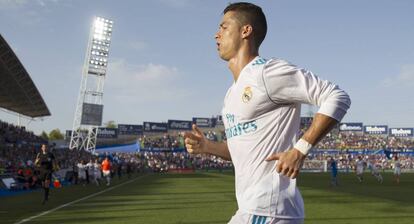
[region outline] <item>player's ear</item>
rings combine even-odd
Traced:
[[[242,37],[243,39],[248,38],[250,36],[252,36],[253,32],[253,27],[249,24],[242,26],[242,33],[241,31]]]

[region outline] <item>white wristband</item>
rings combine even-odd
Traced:
[[[312,149],[312,145],[305,140],[301,138],[294,146],[295,149],[299,150],[302,154],[307,155],[310,150]]]

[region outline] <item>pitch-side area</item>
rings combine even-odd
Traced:
[[[39,191],[0,198],[0,223],[56,223],[63,224],[67,223],[86,224],[95,223],[104,224],[108,223],[183,224],[205,224],[226,223],[234,213],[236,209],[236,202],[234,194],[234,178],[232,172],[201,172],[190,174],[141,174],[129,179],[125,177],[119,181],[116,177],[111,186],[96,187],[95,185],[81,186],[68,186],[56,189],[52,189],[50,201],[45,205],[41,205],[42,193]],[[359,183],[354,174],[339,174],[339,186],[331,188],[329,173],[302,173],[298,180],[299,186],[305,202],[306,214],[305,223],[325,224],[332,223],[344,224],[349,223],[379,224],[392,223],[414,223],[414,174],[402,174],[400,185],[395,184],[391,173],[383,173],[384,181],[381,185],[374,177],[366,172],[363,184]]]

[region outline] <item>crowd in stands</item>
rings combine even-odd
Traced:
[[[166,134],[160,137],[160,136],[153,137],[149,136],[142,136],[139,140],[141,148],[184,148],[184,137],[182,132],[175,132],[171,134]],[[219,135],[214,131],[208,131],[206,132],[205,133],[205,137],[210,140],[214,141],[218,141],[220,137],[224,136],[224,132]]]
[[[143,136],[143,137],[139,139],[141,149],[142,148],[180,148],[184,147],[184,139],[181,133],[176,133],[178,134],[172,135],[166,134],[161,137],[151,137]]]
[[[128,172],[165,172],[188,169],[193,170],[197,169],[208,170],[212,169],[221,170],[232,170],[232,163],[211,155],[190,155],[185,150],[175,151],[174,149],[184,149],[184,137],[180,131],[158,136],[142,136],[138,139],[142,149],[164,149],[159,151],[143,150],[137,153],[119,153],[109,154],[113,164],[113,174],[120,174]],[[12,175],[27,188],[33,188],[39,185],[36,169],[34,165],[34,158],[40,150],[40,145],[47,141],[22,127],[18,127],[0,120],[0,175]],[[339,169],[351,171],[354,169],[356,157],[361,154],[347,153],[349,149],[359,150],[402,149],[414,149],[414,138],[400,138],[381,135],[365,135],[361,133],[347,132],[336,132],[332,131],[315,147],[320,150],[333,149],[340,149],[336,154],[315,153],[308,155],[308,160],[319,161],[325,161],[332,157],[337,161]],[[87,164],[89,161],[97,159],[99,163],[103,160],[103,156],[92,155],[88,152],[64,149],[55,149],[50,147],[57,160],[60,168],[76,172],[79,163]],[[393,162],[383,154],[370,155],[362,155],[367,164],[373,163],[378,164],[384,169],[393,169]],[[413,155],[398,155],[403,169],[414,169],[414,162]],[[209,140],[218,141],[225,140],[224,131],[209,131],[204,133]],[[321,165],[316,163],[305,163],[305,169]],[[77,183],[76,177],[70,180]]]
[[[185,152],[142,152],[137,154],[140,159],[141,163],[144,164],[145,168],[149,169],[153,171],[158,172],[173,170],[190,169],[201,169],[205,170],[214,169],[220,170],[227,169],[232,169],[232,163],[215,156],[201,155],[191,155]]]
[[[327,136],[319,142],[316,148],[321,149],[373,149],[373,150],[390,148],[395,149],[407,149],[414,148],[414,138],[401,138],[393,137],[382,135],[370,135],[362,134],[351,132],[344,132],[334,133],[332,132],[327,134]]]
[[[8,173],[10,174],[14,174],[19,181],[28,183],[26,187],[33,187],[37,181],[34,177],[34,170],[29,167],[33,167],[34,155],[39,149],[40,144],[47,143],[47,141],[22,127],[16,126],[0,120],[0,175]]]
[[[46,142],[48,141],[36,135],[32,132],[27,130],[23,127],[16,126],[0,120],[0,145],[11,146],[17,148],[21,148],[36,145]]]
[[[377,165],[384,171],[394,169],[394,162],[393,157],[389,158],[384,154],[379,154],[367,155],[356,153],[351,153],[341,152],[336,154],[328,153],[313,153],[309,154],[307,160],[304,165],[303,169],[320,169],[323,167],[323,163],[331,158],[333,158],[337,163],[337,168],[342,171],[351,172],[356,169],[356,162],[360,159],[362,159],[366,165],[366,168],[369,168],[370,166]],[[414,157],[407,154],[402,154],[397,156],[403,170],[414,170]]]
[[[17,171],[17,168],[26,165],[31,166],[33,163],[33,154],[38,150],[41,143],[47,143],[47,141],[36,135],[32,132],[26,131],[24,127],[20,127],[4,122],[0,120],[0,174],[9,171]]]

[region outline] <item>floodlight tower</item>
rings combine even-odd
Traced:
[[[95,17],[90,33],[83,69],[81,83],[75,113],[69,148],[94,152],[96,147],[96,143],[98,128],[102,124],[103,104],[104,83],[106,75],[108,62],[108,56],[112,33],[113,21],[99,17]]]

